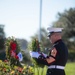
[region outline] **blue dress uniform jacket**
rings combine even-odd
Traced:
[[[48,66],[47,74],[45,75],[65,75],[65,73],[64,68],[67,62],[68,56],[68,50],[64,42],[60,39],[60,40],[57,41],[53,44],[55,44],[54,47],[57,51],[57,53],[55,57],[54,57],[51,55],[46,58],[51,57],[52,57],[56,60],[54,62],[50,63],[49,63],[44,59],[47,59],[42,56],[39,57],[37,61],[40,63]],[[51,51],[52,51],[52,50],[51,49]]]

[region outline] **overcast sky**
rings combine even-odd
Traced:
[[[6,25],[5,26],[4,30],[5,28],[6,37],[13,36],[17,38],[23,38],[27,40],[30,40],[30,37],[34,35],[37,31],[39,28],[39,22],[40,6],[40,0],[0,0],[0,24]],[[51,23],[57,19],[56,17],[58,12],[64,12],[65,8],[67,10],[70,8],[74,8],[75,6],[75,0],[42,0],[42,22],[41,27],[44,27],[46,29],[48,27],[50,27],[48,26],[53,24]]]

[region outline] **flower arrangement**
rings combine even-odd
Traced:
[[[34,74],[33,70],[34,72],[33,67],[25,65],[22,66],[24,67],[15,66],[14,65],[12,69],[10,64],[9,66],[9,64],[10,62],[6,60],[4,61],[0,60],[0,75],[34,75]]]
[[[41,51],[41,49],[39,41],[36,39],[32,39],[31,46],[30,45],[30,50],[35,51],[33,52],[37,52],[41,54],[42,54]],[[44,65],[37,62],[37,58],[32,58],[32,61],[35,67],[42,67],[43,69]]]
[[[17,65],[17,66],[21,66],[21,62],[20,64],[18,53],[20,52],[20,48],[19,44],[18,44],[16,39],[14,37],[10,37],[8,38],[7,38],[6,42],[5,46],[6,44],[6,54],[7,60],[11,61],[10,62],[11,67],[12,66]]]

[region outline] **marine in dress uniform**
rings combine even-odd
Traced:
[[[40,54],[37,52],[30,52],[31,57],[37,58],[37,62],[48,66],[47,73],[46,75],[65,75],[65,73],[64,69],[67,62],[68,56],[68,50],[64,42],[62,41],[61,36],[62,28],[48,28],[49,34],[48,36],[50,40],[53,45],[51,49],[50,53],[47,57],[47,55],[43,53],[44,54]]]

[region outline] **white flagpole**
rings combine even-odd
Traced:
[[[42,19],[42,0],[40,0],[40,13],[39,24],[39,43],[41,40],[41,25],[42,21],[41,23]]]

